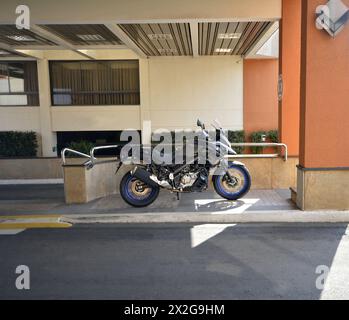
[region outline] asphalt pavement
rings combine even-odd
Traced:
[[[134,225],[130,224],[120,225],[111,224],[107,225],[76,225],[70,228],[54,229],[3,230],[0,234],[0,299],[183,299],[349,299],[349,244],[346,224],[304,224],[285,224],[203,225],[181,224]],[[21,265],[29,267],[30,289],[16,289],[16,268]]]

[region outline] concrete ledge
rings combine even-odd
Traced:
[[[115,177],[117,164],[114,162],[103,161],[96,164],[93,168],[89,168],[81,164],[65,165],[64,168],[65,195],[67,203],[85,203],[95,199],[119,192],[119,187],[120,181],[125,173],[130,170],[134,166],[122,166]],[[291,158],[286,162],[280,158],[271,158],[269,159],[242,159],[250,171],[252,178],[252,189],[286,189],[296,186],[296,166],[298,163],[298,158]],[[209,189],[212,189],[212,184],[210,183]]]
[[[0,159],[0,179],[8,180],[13,179],[62,179],[63,175],[60,158],[19,158],[9,159]]]
[[[238,160],[246,164],[250,171],[252,178],[252,189],[287,189],[290,187],[296,187],[296,178],[297,174],[296,167],[298,163],[298,158],[291,158],[286,162],[279,158],[261,159],[263,158],[249,159],[242,158]],[[37,180],[46,179],[63,179],[62,163],[60,158],[32,158],[28,159],[0,159],[0,180],[22,180],[33,179]],[[86,160],[82,158],[68,158],[68,163],[74,165],[83,163]],[[117,185],[119,184],[119,176],[118,176]]]
[[[349,169],[346,170],[342,169],[321,169],[311,170],[298,167],[297,198],[297,206],[303,210],[349,210]]]
[[[303,212],[294,210],[292,211],[279,211],[275,212],[265,211],[251,211],[240,214],[212,214],[208,213],[200,214],[191,212],[185,213],[173,213],[173,212],[154,214],[155,213],[125,214],[127,213],[111,214],[85,215],[68,215],[62,216],[59,220],[62,222],[74,224],[119,224],[138,223],[142,224],[163,223],[349,223],[349,211],[343,212],[324,211],[322,212]]]
[[[299,161],[297,157],[292,157],[285,161],[281,158],[270,158],[242,159],[238,160],[245,164],[249,170],[251,174],[252,180],[252,189],[288,189],[291,187],[296,187],[297,183],[297,166]]]
[[[115,162],[104,162],[102,163],[97,163],[93,168],[89,168],[84,165],[69,165],[63,166],[64,176],[64,190],[66,203],[86,203],[95,199],[116,193],[116,181],[115,176],[116,166]]]

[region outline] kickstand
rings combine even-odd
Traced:
[[[179,202],[180,199],[179,192],[175,193],[177,194],[177,199]]]

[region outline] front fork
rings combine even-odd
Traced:
[[[244,167],[246,166],[242,163],[237,161],[229,161],[226,159],[221,159],[213,174],[216,175],[226,175],[229,177],[230,181],[235,181],[235,177],[231,175],[228,169],[232,166],[234,165],[237,166]]]

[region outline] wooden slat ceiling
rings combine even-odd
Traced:
[[[57,45],[51,41],[40,36],[34,33],[29,30],[23,29],[17,29],[15,25],[0,25],[0,42],[10,45],[17,46],[24,46],[47,45]]]
[[[198,39],[199,55],[246,55],[250,50],[273,24],[273,22],[238,22],[198,23]],[[119,24],[119,26],[138,47],[148,56],[189,56],[193,55],[191,32],[189,23],[153,23],[151,24]],[[73,45],[118,45],[123,44],[121,40],[103,24],[92,24],[88,25],[74,24],[64,25],[52,24],[50,25],[39,25],[43,28],[69,42]],[[40,36],[29,30],[18,30],[15,25],[0,25],[0,42],[14,46],[57,45],[51,41]]]
[[[103,24],[83,25],[79,24],[63,25],[54,24],[50,25],[40,25],[40,26],[53,33],[74,45],[118,45],[122,44],[121,40],[115,35],[105,26]]]
[[[14,52],[10,52],[6,50],[4,50],[0,48],[0,58],[15,57],[21,56],[21,55],[13,53]]]
[[[199,55],[246,55],[249,51],[271,26],[273,22],[238,22],[230,23],[225,22],[221,23],[199,23]]]
[[[192,55],[192,47],[190,31],[190,27],[188,23],[161,23],[159,24],[122,24],[118,26],[133,40],[133,42],[148,56],[188,56]]]

